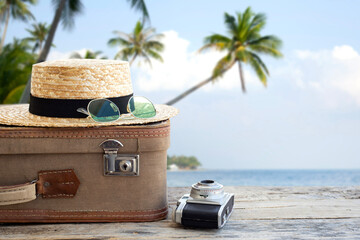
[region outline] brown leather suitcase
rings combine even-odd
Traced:
[[[0,126],[0,222],[111,222],[134,221],[152,221],[166,218],[168,210],[167,200],[166,169],[167,152],[170,142],[170,120],[158,123],[129,126],[114,126],[83,128],[53,128],[31,127],[16,127]]]

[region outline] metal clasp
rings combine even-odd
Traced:
[[[139,176],[139,155],[133,154],[118,154],[118,149],[124,145],[120,141],[112,139],[103,141],[100,145],[104,150],[104,156],[103,154],[104,164],[104,176],[111,176],[115,175],[120,176]]]

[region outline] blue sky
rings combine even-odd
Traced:
[[[143,64],[140,68],[136,63],[132,68],[132,76],[135,94],[147,96],[157,103],[163,103],[200,81],[208,77],[215,63],[223,54],[212,52],[197,55],[196,50],[201,47],[205,36],[214,33],[226,34],[223,19],[224,11],[233,14],[237,11],[243,11],[247,6],[251,6],[253,11],[266,13],[268,20],[263,34],[274,34],[280,37],[284,43],[282,50],[285,57],[279,61],[263,57],[271,73],[267,88],[263,87],[249,67],[244,68],[248,91],[245,95],[241,93],[238,73],[236,68],[232,69],[217,83],[211,84],[189,96],[174,106],[180,109],[180,114],[172,120],[172,143],[168,153],[175,154],[193,155],[199,158],[205,168],[237,169],[303,169],[360,168],[360,25],[360,1],[222,1],[158,1],[147,1],[152,26],[165,35],[164,43],[166,47],[163,64],[154,62],[152,70]],[[74,30],[68,32],[59,27],[55,37],[55,46],[49,57],[53,59],[66,57],[73,51],[85,49],[100,50],[111,59],[118,49],[107,47],[106,43],[113,35],[112,30],[130,32],[141,15],[130,8],[126,1],[106,1],[86,0],[84,4],[84,13],[76,18]],[[49,1],[41,0],[32,10],[38,21],[51,23],[54,11]],[[27,33],[24,29],[28,25],[18,22],[12,22],[8,29],[7,42],[14,37],[26,37]]]

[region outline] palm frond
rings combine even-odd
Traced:
[[[256,14],[252,19],[251,21],[250,19],[248,25],[247,23],[247,28],[243,30],[241,37],[242,41],[246,43],[246,42],[251,41],[255,39],[257,39],[261,37],[260,31],[265,25],[265,19],[266,19],[264,14]]]
[[[271,47],[276,48],[280,48],[282,44],[282,41],[277,37],[273,35],[267,35],[247,42],[248,45],[262,45]]]
[[[227,54],[227,55],[223,57],[223,58],[219,60],[213,70],[212,76],[214,79],[215,80],[219,77],[220,77],[228,70],[234,65],[235,61],[235,60],[231,54]]]
[[[149,50],[145,52],[147,53],[147,54],[154,59],[158,60],[158,61],[162,62],[164,61],[160,54],[158,52],[151,50]]]
[[[114,32],[113,30],[113,34],[116,34],[119,38],[128,39],[132,36],[128,34],[121,31],[119,31],[115,30]]]
[[[266,23],[266,15],[262,13],[257,13],[259,14],[256,14],[253,18],[251,22],[251,28],[255,28],[256,28],[257,32],[258,31],[262,30],[260,29],[262,28],[257,28],[255,27],[259,27],[258,26],[264,27]]]
[[[108,46],[113,47],[118,46],[118,45],[127,47],[131,46],[132,43],[124,39],[120,38],[111,38],[108,42]]]
[[[247,52],[243,46],[241,46],[241,47],[237,49],[234,53],[235,56],[237,61],[244,62],[246,63],[248,60],[248,56]]]
[[[130,60],[130,65],[138,58],[143,58],[145,62],[149,63],[151,65],[151,58],[162,61],[163,60],[160,54],[163,51],[164,47],[160,40],[164,35],[162,34],[155,34],[155,28],[144,28],[144,24],[138,21],[135,26],[131,34],[123,34],[125,33],[115,31],[114,33],[120,37],[110,39],[108,42],[108,46],[119,46],[123,48],[116,54],[115,59]]]
[[[140,56],[142,56],[145,60],[144,61],[148,63],[150,66],[151,68],[152,66],[152,64],[149,56],[145,51],[141,51]]]
[[[154,34],[150,35],[144,35],[144,41],[161,41],[161,39],[162,39],[166,36],[163,34]]]
[[[65,3],[64,9],[63,9],[61,17],[63,27],[66,29],[72,29],[74,25],[74,20],[75,16],[81,14],[83,10],[84,7],[81,1],[82,0],[67,0]],[[56,9],[57,9],[59,5],[61,0],[54,0],[52,1],[55,8]]]
[[[115,59],[118,59],[127,61],[131,58],[130,57],[134,55],[134,51],[133,48],[124,48],[122,49],[116,54]]]
[[[264,70],[263,66],[266,66],[261,64],[262,62],[263,61],[259,62],[254,56],[250,55],[248,58],[248,60],[250,65],[254,70],[260,80],[264,85],[266,88],[267,84],[267,79],[266,75],[264,71],[268,70],[267,69],[266,67]]]
[[[164,46],[161,42],[157,41],[147,41],[149,42],[145,42],[143,45],[143,48],[146,49],[153,49],[160,52],[164,50]]]
[[[11,1],[11,4],[10,2],[7,4],[10,4],[10,12],[11,16],[15,19],[18,19],[24,21],[30,20],[35,18],[28,8],[28,6],[25,1],[21,1],[17,0],[18,1]],[[31,1],[27,1],[31,4],[35,4],[37,2],[33,0]]]
[[[228,30],[232,35],[236,35],[237,33],[237,29],[235,17],[232,16],[225,12],[224,16],[225,20],[225,24]]]
[[[139,21],[137,21],[137,22],[134,29],[133,33],[134,35],[138,35],[142,32],[143,28],[143,24]]]
[[[267,75],[269,75],[269,70],[258,54],[266,54],[276,58],[281,57],[282,53],[280,52],[281,40],[277,37],[272,35],[262,36],[260,32],[264,27],[266,23],[266,17],[263,13],[255,14],[252,12],[249,6],[243,13],[236,13],[235,17],[234,17],[225,12],[225,25],[230,35],[226,36],[218,34],[212,34],[204,39],[204,45],[198,50],[201,52],[210,48],[220,51],[227,51],[226,56],[220,59],[213,70],[212,77],[216,78],[222,75],[227,70],[231,68],[235,62],[240,62],[248,63],[255,71],[262,83],[266,86],[267,82]]]
[[[144,0],[128,0],[126,1],[130,2],[132,8],[135,8],[135,10],[140,11],[142,13],[143,17],[143,22],[147,21],[146,20],[150,21],[150,19],[148,11]]]
[[[156,30],[155,28],[146,28],[144,29],[143,29],[142,33],[142,37],[145,39],[156,35],[153,34],[157,31]]]
[[[272,35],[268,35],[252,41],[251,41],[247,43],[250,49],[256,52],[261,53],[267,54],[276,58],[279,58],[283,56],[281,52],[277,49],[281,48],[282,42],[280,39],[275,36]]]
[[[218,34],[213,34],[213,35],[206,37],[204,40],[205,45],[198,50],[200,52],[204,51],[208,49],[213,48],[220,51],[227,49],[231,44],[231,39],[228,38],[228,37]]]
[[[238,17],[238,21],[237,34],[238,39],[243,42],[245,41],[244,37],[248,31],[248,30],[250,26],[251,25],[250,20],[253,15],[253,14],[250,7],[248,7],[243,14],[239,13],[237,13]]]
[[[226,36],[219,34],[214,34],[212,35],[211,35],[205,38],[204,42],[207,44],[210,43],[220,43],[218,42],[230,43],[231,41],[231,39]]]
[[[280,58],[283,57],[282,53],[277,49],[275,48],[263,45],[250,45],[249,48],[254,51],[260,53],[266,54],[276,58]]]
[[[268,76],[270,74],[266,65],[265,64],[258,55],[252,52],[248,51],[246,52],[251,56],[248,56],[259,63],[259,64]]]

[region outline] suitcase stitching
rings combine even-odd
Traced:
[[[88,218],[89,217],[113,217],[120,216],[126,218],[134,218],[150,216],[159,215],[160,215],[165,213],[169,211],[167,209],[163,211],[162,212],[150,214],[136,215],[126,215],[120,214],[102,215],[94,214],[80,215],[53,215],[47,217],[53,218],[70,217]],[[31,217],[44,216],[40,214],[26,214],[21,216],[27,217]],[[0,217],[2,216],[6,217],[10,216],[14,216],[12,215],[0,215]]]
[[[8,200],[4,200],[0,201],[1,202],[11,202],[18,201],[29,200],[33,200],[33,198],[24,198],[22,199],[18,199]],[[1,217],[1,213],[0,215]]]
[[[5,193],[10,192],[14,192],[26,190],[26,188],[20,188],[22,189],[10,190],[3,190],[5,191],[0,190],[0,193],[4,193],[7,192]]]
[[[143,137],[141,136],[150,137],[158,137],[169,136],[170,132],[171,131],[157,131],[153,133],[164,133],[162,134],[142,134],[144,135],[138,134],[126,134],[127,132],[122,133],[124,134],[120,134],[117,132],[107,132],[99,133],[92,135],[71,134],[69,135],[62,134],[58,135],[52,135],[46,132],[47,136],[42,135],[41,137],[46,138],[67,137],[65,138],[82,137],[86,138],[97,137],[106,137],[110,135],[112,136],[121,137]],[[29,135],[33,132],[27,131],[29,132],[24,131],[22,132],[17,132],[7,133],[9,134],[5,137],[18,137],[19,135],[25,137],[32,138],[36,138],[40,136],[33,136]],[[101,135],[99,134],[103,134],[106,133],[106,135]]]
[[[147,212],[163,210],[165,207],[162,208],[145,210],[129,210],[125,211],[111,210],[63,210],[59,211],[55,210],[51,210],[49,211],[58,212]],[[45,212],[48,210],[44,210],[38,209],[40,210],[30,210],[32,209],[24,210],[1,210],[0,208],[0,215],[1,217],[1,212],[34,212],[38,211]],[[166,208],[167,210],[167,207]]]

